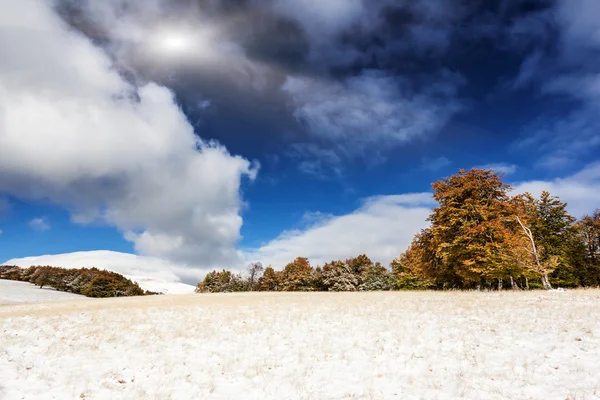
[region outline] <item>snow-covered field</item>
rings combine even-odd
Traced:
[[[4,304],[19,303],[46,302],[71,300],[86,299],[86,297],[70,293],[59,292],[51,288],[45,287],[41,289],[31,283],[6,280],[0,279],[0,305]]]
[[[600,399],[600,291],[569,291],[565,292],[479,293],[413,293],[407,292],[334,294],[326,293],[275,293],[162,296],[0,306],[0,398],[4,400],[21,399],[426,399]]]

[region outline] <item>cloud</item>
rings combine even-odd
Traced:
[[[315,222],[301,229],[282,232],[277,238],[256,249],[246,251],[243,256],[247,262],[259,261],[280,269],[298,256],[308,257],[313,265],[321,265],[335,259],[344,259],[365,253],[374,260],[387,264],[409,246],[415,234],[429,225],[426,220],[436,203],[432,198],[432,193],[411,193],[405,194],[378,196],[367,198],[359,208],[348,214],[336,216],[317,212],[306,214],[302,220]],[[550,180],[538,180],[513,182],[514,193],[530,192],[537,197],[545,189],[568,204],[568,211],[577,217],[590,212],[599,207],[598,196],[600,192],[600,161],[588,165],[575,174]],[[496,164],[502,167],[511,167],[510,165]]]
[[[596,162],[587,165],[582,169],[576,173],[562,178],[557,178],[545,181],[541,180],[536,180],[521,182],[515,184],[515,192],[520,193],[529,192],[535,196],[539,196],[543,190],[549,191],[552,195],[557,196],[564,202],[568,203],[568,209],[571,214],[578,218],[592,211],[600,206],[598,193],[600,193],[600,162]]]
[[[453,98],[461,80],[452,74],[443,74],[442,81],[417,89],[412,82],[407,79],[376,70],[365,70],[360,75],[350,77],[341,82],[303,77],[288,77],[281,89],[291,97],[295,109],[293,116],[320,142],[319,151],[324,147],[334,149],[337,157],[353,157],[358,154],[367,157],[378,157],[378,152],[386,148],[420,138],[433,133],[443,126],[453,114],[461,109],[461,104]],[[333,158],[332,162],[339,161]]]
[[[479,169],[490,169],[498,173],[500,173],[506,176],[513,174],[517,171],[517,167],[515,164],[501,163],[491,163],[485,164],[475,166],[472,168]]]
[[[0,46],[4,50],[0,65],[0,190],[19,198],[44,200],[59,204],[70,210],[74,221],[80,223],[100,221],[121,229],[139,253],[201,266],[220,265],[237,261],[236,244],[240,236],[242,199],[239,193],[243,179],[254,179],[258,168],[243,157],[230,155],[224,147],[198,138],[168,89],[153,83],[132,85],[119,74],[110,58],[86,37],[67,27],[46,2],[30,0],[16,2],[0,0]]]
[[[46,219],[42,217],[43,218],[35,218],[29,221],[29,225],[31,229],[42,232],[43,231],[47,231],[51,229],[51,227],[49,223]]]
[[[426,157],[422,159],[422,165],[421,169],[428,170],[433,172],[438,171],[451,165],[453,163],[446,157],[442,156],[434,159],[426,158]]]
[[[251,116],[243,116],[268,126],[260,129],[272,140],[271,129],[286,133],[280,136],[286,147],[283,153],[298,161],[299,169],[314,176],[325,177],[335,176],[358,154],[380,163],[390,143],[395,145],[437,132],[460,107],[455,89],[462,84],[462,78],[443,69],[431,56],[444,54],[451,44],[457,24],[467,11],[459,0],[425,0],[420,2],[383,0],[275,0],[264,3],[237,1],[231,3],[151,0],[133,4],[128,0],[80,1],[58,0],[65,20],[103,45],[117,61],[120,68],[135,75],[137,79],[148,79],[170,85],[186,105],[186,110],[197,109],[197,93],[210,102],[212,115],[221,119],[226,112],[235,118],[251,109]],[[176,54],[157,54],[156,46],[175,35],[178,43],[191,43],[193,51]],[[335,156],[324,161],[320,154],[334,150]],[[216,131],[215,136],[227,134]]]
[[[333,0],[326,2],[315,0],[275,0],[274,5],[274,10],[300,22],[305,29],[307,34],[317,36],[326,35],[330,37],[346,29],[351,25],[363,19],[366,13],[366,10],[362,0]]]
[[[515,86],[520,87],[530,83],[537,84],[541,94],[563,101],[556,106],[567,111],[559,117],[544,115],[525,128],[522,135],[515,146],[537,156],[536,167],[555,169],[579,167],[583,158],[594,154],[600,147],[600,116],[600,69],[597,61],[600,48],[600,20],[596,17],[600,11],[600,4],[593,0],[557,0],[552,8],[538,15],[539,24],[531,24],[530,20],[514,23],[520,27],[521,36],[536,41],[537,45],[522,64]],[[526,25],[532,29],[525,29]]]
[[[597,49],[600,44],[600,23],[596,17],[600,11],[600,4],[594,0],[558,0],[556,4],[557,15],[557,19],[562,29],[563,50],[565,53],[593,50]]]
[[[427,226],[426,219],[434,203],[429,193],[413,193],[400,195],[379,196],[366,199],[361,207],[349,214],[339,216],[319,215],[317,223],[304,229],[284,232],[278,237],[258,249],[246,252],[245,257],[247,261],[259,260],[265,264],[280,269],[298,256],[308,257],[313,265],[321,265],[334,259],[343,259],[365,253],[375,261],[380,261],[386,265],[408,247],[414,236],[419,230]]]
[[[347,67],[354,64],[368,63],[373,55],[387,63],[399,56],[411,55],[442,54],[450,44],[455,24],[464,15],[465,9],[459,1],[424,0],[419,2],[383,0],[333,0],[329,1],[307,0],[275,0],[273,4],[274,12],[299,24],[308,42],[308,58],[313,64],[325,67]]]

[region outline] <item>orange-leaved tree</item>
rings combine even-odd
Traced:
[[[439,203],[428,219],[432,223],[427,234],[431,234],[430,242],[441,270],[459,277],[465,287],[478,286],[485,281],[497,279],[501,288],[503,278],[510,273],[506,257],[510,243],[510,238],[514,233],[507,221],[514,217],[509,195],[511,186],[502,182],[501,176],[491,170],[479,169],[460,170],[459,173],[431,184],[434,190],[433,198]]]

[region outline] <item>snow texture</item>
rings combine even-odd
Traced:
[[[5,304],[20,303],[43,302],[73,300],[85,299],[85,297],[80,295],[70,293],[60,292],[48,287],[40,288],[30,283],[7,280],[0,279],[0,305]]]
[[[30,399],[330,399],[600,399],[600,291],[568,291],[564,292],[476,293],[451,292],[319,293],[273,293],[154,296],[42,304],[11,305],[0,307],[0,396],[3,400]]]

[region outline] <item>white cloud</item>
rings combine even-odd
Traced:
[[[283,232],[280,236],[258,249],[246,253],[245,258],[249,261],[258,260],[277,269],[281,268],[298,256],[308,257],[313,265],[321,265],[334,259],[343,259],[365,253],[375,261],[379,261],[386,265],[406,249],[417,232],[428,225],[426,219],[434,202],[429,193],[415,193],[411,194],[379,196],[366,199],[362,206],[350,214],[338,216],[323,215],[316,224],[302,230]]]
[[[46,231],[51,229],[51,227],[48,221],[44,218],[35,218],[31,220],[30,219],[29,224],[30,228],[37,231]]]
[[[517,167],[515,164],[501,163],[491,163],[485,164],[475,166],[472,168],[481,169],[490,169],[498,173],[504,174],[505,176],[513,174],[517,171]]]
[[[295,107],[294,116],[316,137],[326,143],[335,143],[336,151],[350,155],[363,152],[370,154],[394,144],[402,143],[432,133],[444,125],[450,117],[461,108],[459,102],[453,99],[458,83],[457,76],[444,74],[443,81],[416,91],[408,80],[392,76],[380,71],[371,70],[362,72],[359,76],[350,77],[342,83],[330,81],[322,81],[306,77],[288,77],[282,88],[292,99]]]
[[[410,194],[388,195],[368,198],[361,207],[349,214],[336,216],[316,212],[306,214],[305,220],[310,222],[313,217],[315,223],[303,229],[284,232],[260,248],[244,253],[246,261],[261,261],[266,265],[270,264],[275,268],[281,268],[298,256],[308,257],[313,265],[321,265],[335,259],[343,259],[365,253],[373,259],[386,265],[408,247],[415,234],[428,225],[426,220],[435,204],[431,193],[414,193]],[[544,189],[568,203],[568,211],[578,218],[600,207],[600,162],[589,164],[577,173],[570,176],[543,181],[512,182],[516,193],[530,192],[537,197]]]
[[[234,262],[237,258],[236,245],[242,220],[239,213],[243,204],[240,195],[240,183],[243,178],[254,178],[257,169],[247,160],[230,154],[220,145],[201,141],[196,135],[168,89],[151,83],[138,87],[132,86],[117,73],[108,57],[85,37],[68,28],[52,10],[49,2],[30,0],[18,1],[0,0],[0,46],[3,50],[0,66],[0,190],[21,198],[49,200],[67,207],[77,222],[102,221],[121,229],[140,253],[203,266]]]
[[[600,206],[600,162],[596,162],[588,165],[577,173],[563,178],[557,178],[552,180],[546,181],[537,180],[522,182],[515,184],[515,192],[520,193],[529,192],[535,196],[539,196],[542,191],[545,190],[558,197],[564,202],[568,203],[567,208],[572,215],[578,218],[587,213],[589,213]]]

